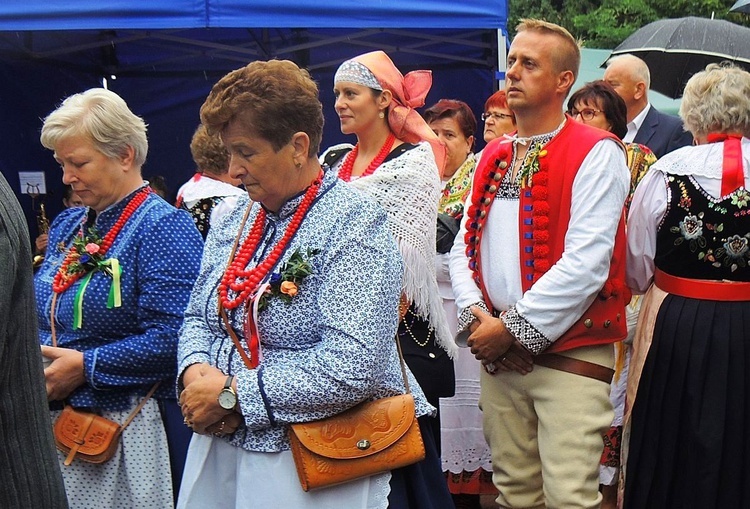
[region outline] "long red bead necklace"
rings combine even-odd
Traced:
[[[130,218],[152,191],[150,187],[146,186],[136,193],[125,207],[117,221],[107,233],[101,242],[98,254],[103,257],[111,247],[116,237]],[[80,271],[72,273],[68,272],[69,265],[80,256],[75,247],[71,245],[66,256],[54,278],[52,288],[55,293],[61,293],[65,291],[86,273],[85,271]],[[81,231],[78,235],[82,235]]]
[[[218,291],[221,306],[228,309],[234,309],[249,298],[256,290],[270,270],[275,266],[290,240],[295,235],[312,204],[322,184],[323,173],[322,170],[309,187],[283,235],[266,258],[253,268],[246,268],[256,250],[261,238],[266,218],[266,211],[261,207],[254,222],[249,234],[237,252],[233,251],[230,257],[230,262],[222,278]],[[239,294],[231,300],[228,296],[229,289]],[[242,234],[247,215],[238,232],[238,239]]]
[[[390,131],[387,138],[376,157],[370,163],[364,172],[359,177],[365,177],[371,175],[383,162],[390,152],[395,142],[395,135]],[[343,162],[339,172],[338,177],[346,182],[351,180],[353,166],[358,154],[359,143],[357,143],[353,149],[348,153]]]

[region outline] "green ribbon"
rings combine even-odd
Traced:
[[[102,270],[109,274],[112,278],[107,304],[108,309],[116,308],[122,306],[121,295],[121,277],[123,269],[116,258],[112,258],[98,262],[97,266],[83,277],[81,284],[79,286],[74,299],[73,318],[73,331],[82,327],[83,299],[86,288],[95,272]]]
[[[113,280],[110,289],[107,306],[108,309],[116,308],[122,306],[121,295],[121,277],[123,269],[116,258],[111,258],[101,263],[108,266],[107,272],[111,275]]]

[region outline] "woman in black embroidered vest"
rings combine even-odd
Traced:
[[[634,344],[627,399],[632,412],[626,416],[625,437],[630,423],[630,443],[627,461],[624,504],[626,508],[737,508],[750,506],[750,488],[746,479],[750,463],[750,442],[746,432],[750,423],[750,296],[750,141],[747,137],[750,132],[750,73],[736,68],[711,65],[688,81],[679,113],[699,146],[680,148],[656,162],[635,191],[628,223],[628,283],[636,292],[646,292]]]

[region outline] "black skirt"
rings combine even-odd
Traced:
[[[711,508],[750,508],[750,328],[750,302],[721,302],[691,299],[668,294],[660,307],[655,325],[653,342],[646,358],[633,410],[624,504],[626,509]]]

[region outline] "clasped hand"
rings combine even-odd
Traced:
[[[180,395],[179,402],[185,422],[195,433],[219,435],[231,434],[238,428],[242,421],[242,417],[239,413],[232,411],[227,411],[218,404],[218,396],[224,386],[227,375],[217,368],[205,363],[193,365],[187,368],[183,376],[184,388]]]
[[[48,346],[42,344],[41,349],[42,355],[52,361],[50,365],[44,369],[45,380],[47,396],[49,401],[56,401],[63,400],[69,396],[72,392],[85,383],[83,353],[74,349]]]
[[[501,319],[492,316],[476,306],[471,306],[471,312],[478,319],[470,325],[471,334],[466,342],[472,353],[483,365],[489,374],[494,374],[498,368],[502,371],[514,371],[525,375],[533,370],[533,358],[531,354],[507,329]]]

